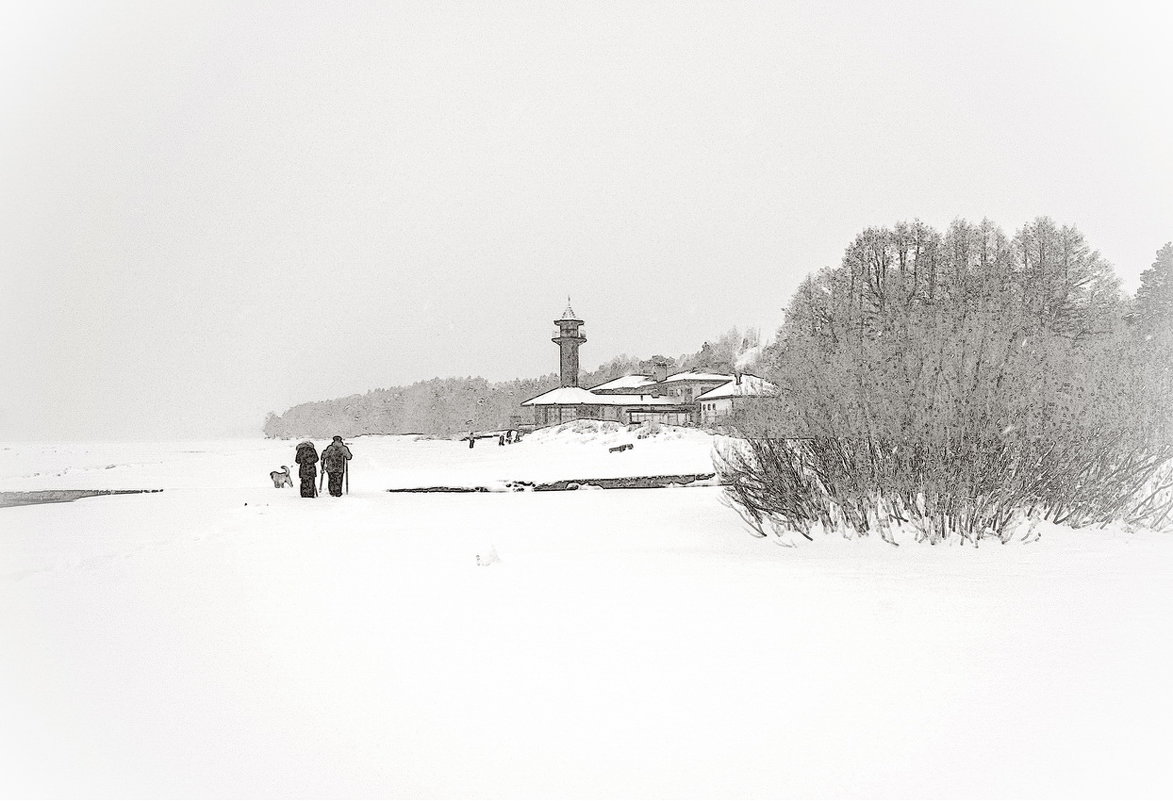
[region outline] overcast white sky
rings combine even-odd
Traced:
[[[954,217],[991,218],[1010,232],[1040,213],[1079,226],[1132,290],[1162,244],[1173,238],[1173,4],[747,3],[605,3],[8,3],[0,14],[0,440],[142,438],[257,433],[267,410],[439,376],[529,377],[558,369],[549,334],[568,294],[588,325],[582,365],[589,369],[617,354],[680,354],[736,325],[775,330],[790,292],[806,272],[836,262],[858,230],[916,217],[942,228]]]

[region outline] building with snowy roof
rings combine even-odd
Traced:
[[[716,423],[732,414],[745,404],[747,399],[773,395],[777,389],[776,385],[752,374],[738,374],[730,381],[697,397],[700,424],[706,425]]]
[[[734,376],[730,374],[705,372],[692,370],[688,370],[669,375],[649,388],[652,393],[677,399],[681,402],[691,404],[695,402],[698,397],[733,380]]]
[[[522,407],[533,407],[535,424],[539,427],[582,419],[608,420],[626,424],[655,421],[670,424],[685,425],[692,421],[692,410],[681,405],[669,398],[640,394],[599,394],[577,387],[559,387],[522,403]]]
[[[609,420],[622,423],[657,422],[674,425],[689,425],[714,422],[732,412],[741,399],[772,391],[772,384],[754,376],[687,370],[669,375],[665,362],[654,363],[652,376],[639,374],[622,376],[587,389],[578,386],[579,346],[587,341],[581,330],[584,321],[576,316],[569,302],[561,318],[554,321],[557,327],[552,340],[560,349],[560,387],[523,402],[521,406],[533,409],[535,426],[541,427],[581,419]]]

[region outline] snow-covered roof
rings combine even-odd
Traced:
[[[591,388],[590,391],[621,389],[635,388],[655,383],[654,379],[648,375],[627,375],[616,378]]]
[[[550,405],[677,405],[678,402],[666,397],[658,397],[647,395],[608,395],[604,394],[598,395],[578,387],[560,387],[526,401],[520,405],[527,406]]]
[[[743,374],[739,383],[734,379],[699,396],[698,401],[733,397],[754,396],[768,395],[776,391],[776,385],[759,377],[749,374]]]
[[[734,376],[727,374],[706,373],[689,370],[666,377],[666,382],[683,381],[726,381],[733,380]]]
[[[595,396],[587,390],[579,387],[560,387],[525,401],[521,405],[525,406],[555,404],[579,404],[596,403]]]

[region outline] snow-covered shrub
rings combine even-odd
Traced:
[[[912,526],[917,540],[937,543],[953,535],[973,541],[991,536],[1006,542],[1027,519],[1045,519],[1074,526],[1101,525],[1115,521],[1156,528],[1169,525],[1173,506],[1173,471],[1160,460],[1169,458],[1170,450],[1126,449],[1115,443],[1069,443],[1048,447],[991,443],[979,448],[960,443],[924,449],[896,443],[834,438],[770,439],[731,440],[723,449],[718,462],[727,497],[758,535],[797,530],[809,539],[812,529],[859,534],[884,533],[889,526]]]
[[[656,436],[660,434],[662,429],[660,423],[654,421],[640,424],[635,428],[635,434],[637,439],[644,439]]]

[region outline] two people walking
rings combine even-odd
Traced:
[[[343,480],[347,473],[347,462],[352,459],[352,453],[344,443],[341,436],[334,436],[332,443],[323,450],[320,459],[325,476],[328,480],[329,492],[333,497],[341,497],[343,490]],[[294,461],[299,465],[299,475],[301,486],[301,497],[314,497],[318,494],[315,485],[319,456],[312,442],[305,441],[298,444]]]

